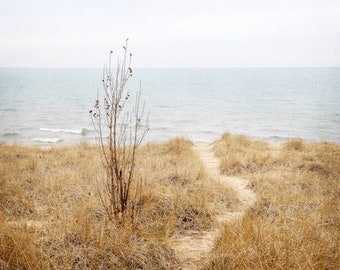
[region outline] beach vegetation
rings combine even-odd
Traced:
[[[169,242],[172,237],[191,230],[207,230],[214,225],[214,214],[218,208],[224,208],[226,202],[234,206],[237,200],[228,188],[210,184],[211,180],[193,147],[193,143],[185,138],[175,138],[167,142],[142,144],[136,151],[136,172],[143,180],[143,191],[140,202],[141,210],[136,214],[134,222],[121,222],[121,219],[110,219],[100,203],[101,199],[98,190],[98,178],[107,177],[101,157],[98,153],[100,146],[83,143],[75,145],[51,148],[0,144],[0,269],[168,269],[174,266],[179,267],[177,258]]]
[[[254,205],[248,209],[244,217],[225,226],[220,234],[211,253],[210,261],[206,269],[339,269],[339,248],[340,222],[339,215],[340,203],[339,199],[340,185],[340,146],[334,143],[322,142],[307,143],[300,139],[291,140],[278,144],[273,144],[262,141],[255,141],[239,136],[234,136],[226,133],[215,144],[215,151],[221,160],[220,171],[226,174],[231,174],[249,179],[249,184],[258,197]]]
[[[131,99],[129,90],[127,84],[133,73],[131,66],[131,60],[132,54],[128,52],[128,41],[127,39],[124,47],[123,45],[124,52],[123,61],[118,60],[115,71],[112,67],[112,51],[110,52],[108,65],[104,67],[102,80],[103,96],[101,96],[99,92],[93,108],[90,113],[94,128],[97,133],[97,140],[101,150],[104,167],[106,171],[106,176],[104,181],[98,185],[101,202],[108,217],[113,218],[122,217],[127,211],[133,222],[134,214],[138,210],[139,200],[141,195],[142,183],[140,176],[135,174],[136,154],[137,147],[140,145],[148,130],[148,116],[145,116],[144,105],[141,101],[141,89],[134,93],[135,97],[134,105],[128,104]]]
[[[86,143],[48,148],[41,147],[0,144],[0,269],[178,269],[182,267],[172,239],[218,230],[212,250],[203,257],[198,259],[200,269],[339,269],[339,210],[340,146],[334,143],[322,142],[288,141],[280,144],[254,140],[243,136],[225,134],[213,144],[216,156],[220,159],[220,173],[248,180],[248,186],[256,195],[256,201],[247,208],[242,216],[218,226],[216,214],[224,210],[237,213],[241,206],[236,192],[214,180],[195,150],[195,144],[186,138],[176,138],[160,143],[143,143],[136,150],[135,172],[143,179],[143,190],[139,201],[140,211],[136,213],[133,223],[110,218],[100,203],[101,199],[97,191],[99,180],[106,177],[99,146]]]

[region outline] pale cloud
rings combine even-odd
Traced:
[[[129,1],[118,0],[86,1],[0,0],[0,66],[101,66],[106,59],[106,54],[110,49],[119,50],[126,37],[130,37],[130,47],[133,52],[135,65],[156,67],[257,66],[340,66],[340,2],[331,0],[287,0],[283,1],[251,0],[174,1]]]

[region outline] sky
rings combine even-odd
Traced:
[[[133,55],[133,67],[287,67],[340,66],[340,0],[334,0],[159,0],[12,0],[0,0],[0,67],[102,67],[107,61],[108,52],[112,50],[118,58],[123,52],[122,48],[126,38],[129,38],[129,48]]]

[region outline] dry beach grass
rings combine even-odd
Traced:
[[[339,235],[340,221],[339,217],[340,189],[340,145],[325,142],[315,143],[306,143],[301,140],[292,140],[276,146],[260,141],[252,141],[243,136],[232,136],[225,133],[220,140],[215,143],[216,154],[222,159],[220,168],[223,173],[237,175],[250,179],[250,184],[257,196],[257,202],[248,210],[243,218],[225,226],[211,253],[210,262],[207,269],[339,269]]]
[[[339,209],[340,145],[328,143],[307,143],[300,140],[289,141],[279,146],[260,141],[254,141],[242,136],[225,135],[210,145],[219,161],[221,177],[234,177],[248,180],[247,188],[256,194],[256,198],[250,205],[243,199],[236,187],[214,179],[219,177],[207,163],[196,145],[184,138],[176,138],[163,143],[149,143],[141,146],[138,150],[136,173],[142,180],[141,209],[133,223],[123,217],[119,220],[112,222],[108,220],[101,206],[97,191],[104,173],[97,147],[84,143],[71,146],[46,149],[35,147],[0,144],[0,269],[191,269],[249,269],[339,269]],[[208,239],[206,235],[214,236],[208,250],[201,251],[199,258],[190,258],[197,255],[194,249],[185,261],[178,248],[181,239],[189,238],[193,246]],[[221,213],[230,213],[225,218],[221,223]],[[231,218],[231,213],[244,213]]]
[[[214,213],[226,203],[233,205],[233,198],[229,189],[211,185],[204,168],[192,148],[193,143],[184,139],[174,139],[162,144],[147,144],[140,148],[137,172],[144,182],[142,202],[142,210],[133,224],[129,221],[119,220],[113,223],[108,221],[101,206],[97,191],[102,174],[100,157],[97,147],[84,143],[73,146],[45,149],[34,147],[1,145],[0,194],[1,205],[0,232],[0,257],[2,268],[44,269],[167,269],[178,264],[169,242],[173,235],[188,230],[204,230],[210,228],[214,221]]]

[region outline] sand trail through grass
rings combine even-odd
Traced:
[[[171,244],[176,254],[180,264],[179,269],[197,269],[203,266],[210,251],[213,247],[215,238],[218,236],[219,230],[223,224],[227,223],[237,218],[241,218],[247,208],[248,208],[255,202],[256,196],[254,192],[247,187],[248,181],[240,178],[224,176],[220,173],[219,164],[220,164],[219,159],[215,156],[212,143],[206,144],[195,144],[194,149],[199,155],[201,160],[204,165],[208,175],[215,181],[226,185],[233,189],[236,193],[240,202],[235,211],[230,211],[228,210],[219,212],[216,217],[217,222],[210,231],[188,231],[183,234],[177,236],[172,239]]]

